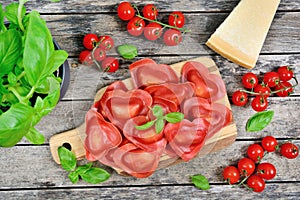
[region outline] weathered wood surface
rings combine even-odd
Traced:
[[[92,104],[94,96],[97,90],[116,80],[129,78],[128,63],[122,60],[121,69],[112,74],[98,72],[96,68],[79,65],[77,59],[79,53],[83,48],[81,44],[84,33],[91,32],[110,35],[115,39],[116,45],[131,43],[139,46],[139,57],[150,57],[160,63],[170,64],[199,56],[211,56],[216,63],[225,82],[229,96],[237,89],[241,88],[240,78],[248,70],[238,66],[217,55],[204,45],[207,39],[222,22],[240,0],[233,0],[149,1],[134,1],[135,5],[141,6],[148,3],[155,3],[161,12],[161,16],[164,20],[170,12],[177,10],[184,11],[187,19],[186,27],[192,30],[192,33],[186,34],[182,44],[176,47],[166,47],[159,43],[148,42],[140,38],[135,38],[128,35],[126,31],[126,23],[119,20],[116,14],[116,4],[120,2],[115,0],[108,1],[88,0],[84,1],[72,0],[62,0],[58,3],[52,3],[48,0],[42,1],[37,0],[26,3],[28,10],[38,10],[46,21],[54,37],[62,48],[68,51],[71,68],[71,77],[70,86],[65,96],[52,113],[43,119],[36,127],[46,136],[46,144],[39,146],[35,146],[23,141],[15,147],[8,149],[0,148],[0,199],[299,199],[300,193],[300,159],[290,160],[285,159],[276,154],[269,154],[265,160],[274,164],[277,169],[277,175],[275,179],[267,182],[266,190],[260,194],[251,192],[244,188],[233,188],[223,183],[221,173],[224,166],[237,163],[238,159],[246,155],[246,149],[248,145],[258,141],[265,135],[273,135],[282,142],[287,139],[296,139],[295,142],[300,146],[300,123],[299,119],[300,101],[300,87],[296,88],[292,97],[286,98],[271,97],[268,109],[275,110],[275,115],[273,121],[266,129],[257,133],[249,133],[245,131],[245,125],[248,118],[254,113],[249,106],[242,108],[232,106],[234,116],[238,131],[237,141],[228,148],[205,157],[157,171],[150,177],[146,179],[139,179],[119,176],[112,169],[104,167],[113,174],[108,181],[94,186],[81,181],[74,185],[68,180],[67,173],[63,170],[52,160],[48,143],[51,136],[77,127],[83,122],[85,114]],[[283,65],[294,66],[296,75],[300,79],[300,5],[299,0],[282,0],[264,45],[256,67],[250,71],[259,75]],[[205,175],[209,180],[212,186],[209,191],[201,191],[192,186],[189,176],[198,173]],[[17,0],[1,0],[0,4],[6,5]],[[111,55],[116,55],[116,51],[111,51]]]

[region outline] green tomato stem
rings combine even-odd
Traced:
[[[94,62],[99,70],[103,71],[103,70],[98,62],[95,58],[94,53],[96,49],[97,49],[99,44],[97,44],[93,49],[91,54],[93,62]]]

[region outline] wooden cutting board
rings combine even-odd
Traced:
[[[57,150],[59,146],[69,146],[75,155],[78,160],[85,158],[85,150],[83,144],[84,139],[85,141],[85,124],[83,124],[75,129],[60,133],[55,135],[50,138],[50,147],[51,153],[55,162],[60,163],[58,155]],[[197,156],[203,156],[208,154],[222,149],[230,145],[236,140],[237,133],[236,125],[233,120],[230,124],[222,129],[211,138],[206,141],[205,144]],[[200,62],[208,68],[210,72],[216,74],[220,76],[218,68],[212,59],[205,57],[200,57],[191,60]],[[171,158],[167,155],[163,155],[160,160],[159,167],[157,168],[164,168],[172,164],[183,162],[181,159],[177,159]],[[180,75],[181,69],[185,62],[181,62],[170,65],[176,72],[179,77]],[[98,91],[95,97],[94,102],[98,101],[102,96],[107,87],[104,87]],[[231,109],[227,94],[223,99],[218,100],[218,102],[224,104],[230,109]],[[123,80],[128,89],[133,88],[133,84],[131,78]],[[118,169],[114,169],[119,173],[122,174],[122,171]]]

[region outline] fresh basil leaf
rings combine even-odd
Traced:
[[[165,115],[165,117],[166,121],[170,123],[177,123],[183,120],[184,118],[184,114],[179,112],[172,112]]]
[[[159,117],[163,116],[164,113],[162,107],[157,105],[155,105],[152,109],[153,115],[158,118]]]
[[[4,18],[5,14],[2,6],[0,3],[0,32],[7,30],[6,26],[4,24]]]
[[[43,134],[42,134],[33,127],[29,130],[29,131],[25,136],[27,140],[33,144],[43,144],[45,142],[45,138]]]
[[[100,168],[94,167],[92,167],[85,172],[85,173],[80,175],[83,180],[89,183],[95,184],[106,181],[106,180],[110,178],[110,174],[105,170]]]
[[[11,147],[18,143],[23,137],[27,134],[31,127],[32,120],[34,113],[34,109],[31,107],[27,105],[21,103],[17,103],[13,105],[7,111],[0,116],[0,146],[5,147]]]
[[[263,130],[272,120],[274,115],[274,111],[270,110],[265,111],[259,112],[250,117],[247,122],[246,127],[246,131],[251,132],[257,132]]]
[[[79,166],[76,168],[76,172],[80,175],[86,173],[86,171],[90,169],[92,166],[92,162],[90,162],[84,165]]]
[[[51,55],[47,63],[46,69],[47,69],[46,73],[49,74],[49,75],[54,73],[66,60],[68,56],[67,52],[63,50],[55,50]]]
[[[19,58],[21,50],[22,50],[22,43],[21,36],[19,32],[15,30],[7,30],[7,31],[0,33],[0,77],[12,71],[14,66],[17,62]]]
[[[152,121],[150,121],[142,125],[136,126],[135,127],[136,129],[141,130],[145,130],[151,127],[152,127],[155,122],[154,120]]]
[[[36,89],[36,92],[42,94],[47,94],[49,92],[50,88],[50,83],[48,79],[49,78],[44,78],[44,79],[40,81],[40,83]]]
[[[192,181],[193,184],[198,188],[202,190],[208,190],[210,187],[209,183],[205,176],[198,174],[199,175],[194,175],[191,177]]]
[[[5,16],[10,23],[13,24],[17,25],[18,23],[18,10],[19,4],[17,3],[12,3],[8,5],[5,7],[6,13],[5,11]],[[26,12],[26,8],[23,6],[22,5],[21,14],[21,18],[23,18],[25,16]]]
[[[121,45],[117,47],[117,50],[119,53],[123,58],[131,60],[131,59],[135,58],[138,54],[136,46],[128,44],[123,44],[125,45]]]
[[[71,171],[73,172],[70,172],[68,176],[70,180],[73,184],[77,183],[79,180],[79,174],[75,171]]]
[[[17,83],[17,78],[15,74],[11,72],[9,72],[8,77],[8,79],[7,79],[9,83],[10,86],[15,86]]]
[[[158,118],[155,124],[155,129],[156,133],[161,133],[164,128],[165,122],[163,118],[159,118],[159,120]]]
[[[58,153],[61,165],[64,170],[69,171],[74,171],[76,167],[77,161],[75,156],[73,152],[72,152],[66,148],[62,146],[61,145],[58,149]]]

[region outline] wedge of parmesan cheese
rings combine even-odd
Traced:
[[[248,68],[253,68],[256,63],[275,14],[281,0],[241,0],[239,3],[225,20],[210,37],[206,43],[207,46],[224,57],[236,63],[241,66]]]

